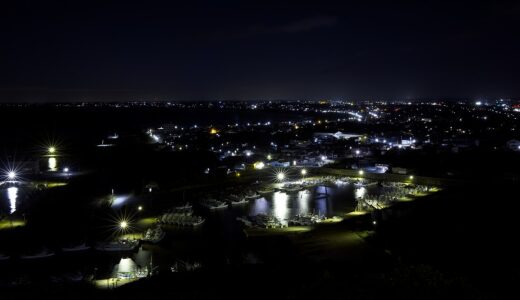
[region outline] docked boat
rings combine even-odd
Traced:
[[[54,256],[55,254],[54,252],[48,249],[43,249],[42,251],[35,254],[25,255],[20,256],[21,259],[33,259],[46,258]]]
[[[227,208],[228,206],[226,203],[215,199],[208,199],[203,201],[202,200],[201,205],[204,207],[211,210]]]
[[[190,212],[190,214],[168,213],[167,213],[158,218],[158,222],[161,224],[179,226],[198,226],[204,223],[205,219],[199,216],[193,216]]]
[[[251,216],[246,219],[242,218],[238,220],[241,221],[245,225],[249,227],[270,228],[280,228],[285,226],[276,218],[276,217],[268,215],[262,214],[260,214],[255,216]],[[248,222],[244,222],[244,220],[250,221],[250,225]]]
[[[172,210],[172,212],[176,213],[180,213],[191,214],[193,213],[193,208],[191,204],[190,203],[186,203],[185,205],[174,207]]]
[[[165,237],[166,233],[162,229],[160,225],[153,228],[148,228],[143,238],[141,239],[144,241],[152,243],[157,243],[159,242]]]
[[[250,191],[246,192],[244,197],[247,199],[254,199],[252,200],[260,198],[261,196],[259,193],[252,190],[248,190]]]
[[[240,205],[248,203],[249,199],[248,201],[245,197],[241,197],[236,195],[230,195],[228,198],[229,203],[232,205]]]
[[[129,240],[125,239],[123,240],[119,240],[105,243],[101,243],[96,246],[95,249],[99,251],[105,251],[109,252],[116,251],[131,251],[135,249],[138,246],[139,242],[138,240]]]
[[[270,194],[274,192],[274,189],[270,188],[262,188],[264,189],[260,189],[256,191],[261,195],[266,195]]]
[[[293,217],[288,221],[289,225],[296,226],[310,226],[319,223],[324,219],[320,216],[316,214],[308,213],[310,214],[300,214]]]
[[[62,250],[64,252],[71,252],[84,251],[89,249],[92,248],[84,243],[79,245],[71,247],[63,247]]]

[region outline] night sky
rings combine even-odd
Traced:
[[[384,4],[371,1],[177,1],[2,1],[0,11],[0,101],[50,101],[55,99],[44,95],[66,95],[75,101],[80,96],[116,93],[128,95],[159,95],[174,100],[251,99],[337,99],[468,97],[520,97],[520,3],[509,2],[405,1],[388,1]]]

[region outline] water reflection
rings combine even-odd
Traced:
[[[299,213],[302,214],[307,214],[309,211],[309,202],[311,198],[311,194],[307,191],[301,191],[299,192],[298,193],[298,205]]]
[[[273,196],[273,214],[278,220],[283,222],[285,220],[289,218],[288,198],[289,198],[287,193],[281,192],[275,192]]]
[[[317,202],[316,204],[317,212],[320,216],[321,215],[327,216],[327,198],[320,198],[316,200]]]
[[[16,203],[18,196],[18,187],[9,187],[7,190],[7,194],[10,204],[10,212],[11,214],[15,212],[16,210]]]
[[[364,198],[366,194],[366,190],[367,191],[365,187],[358,187],[360,188],[356,188],[355,193],[355,199]]]
[[[49,157],[48,160],[48,167],[49,171],[56,171],[57,169],[57,159],[54,157]]]
[[[263,198],[256,199],[253,204],[251,210],[251,215],[265,214],[269,214],[269,205],[268,201],[265,198],[261,197]]]

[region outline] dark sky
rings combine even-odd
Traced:
[[[72,100],[84,95],[119,93],[135,95],[160,95],[179,100],[202,99],[257,99],[340,98],[345,99],[459,97],[520,97],[520,5],[513,2],[397,1],[376,2],[372,1],[223,1],[94,1],[34,1],[15,0],[0,2],[0,100],[13,101],[20,99],[53,100],[45,95],[68,95]]]

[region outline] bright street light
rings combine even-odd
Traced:
[[[306,169],[302,169],[301,171],[301,175],[305,176],[307,174],[307,170]]]
[[[53,146],[49,147],[48,150],[49,154],[54,154],[56,152],[56,148]]]
[[[143,207],[142,206],[138,206],[138,210],[141,211],[142,211]]]
[[[126,221],[121,221],[120,224],[120,228],[122,229],[126,229],[128,226],[128,222]]]
[[[13,171],[9,171],[7,175],[8,175],[8,179],[13,180],[17,177],[16,173]]]
[[[279,181],[280,181],[284,180],[285,176],[286,175],[282,172],[278,172],[276,176]]]
[[[359,175],[363,175],[364,173],[364,171],[363,170],[359,170],[358,174],[359,172]]]

